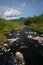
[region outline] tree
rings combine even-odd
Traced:
[[[27,18],[24,24],[25,25],[30,25],[32,22],[32,18],[28,17],[30,18]]]

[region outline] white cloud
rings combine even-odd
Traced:
[[[0,10],[4,11],[3,14],[3,16],[2,17],[6,19],[11,19],[20,17],[23,12],[24,8],[25,8],[29,5],[28,4],[24,2],[22,3],[21,3],[19,7],[15,8],[6,7],[2,6],[0,6]]]
[[[4,16],[9,17],[11,17],[21,15],[21,12],[19,10],[15,9],[10,8],[12,9],[8,10],[7,9],[4,13]]]
[[[23,12],[24,9],[26,5],[26,3],[21,3],[19,7],[17,8],[7,8],[4,13],[4,17],[6,17],[7,19],[11,18],[9,19],[13,18],[16,18],[20,16]]]

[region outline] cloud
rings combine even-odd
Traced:
[[[19,17],[22,13],[22,11],[17,8],[16,9],[14,8],[9,8],[4,12],[4,16],[3,14],[4,18],[9,19],[15,18]]]
[[[16,8],[9,7],[1,6],[0,5],[0,10],[4,11],[3,14],[3,16],[2,17],[6,19],[11,19],[20,17],[23,12],[24,9],[28,6],[26,2],[22,2],[24,3],[20,3],[20,6]]]
[[[7,17],[11,17],[21,15],[22,12],[18,11],[20,10],[14,9],[11,8],[10,10],[6,10],[4,13],[5,16]]]
[[[8,18],[9,19],[16,18],[20,16],[23,12],[24,9],[26,5],[25,1],[23,4],[22,2],[18,8],[7,8],[7,9],[4,13],[4,17]]]

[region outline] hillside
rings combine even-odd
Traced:
[[[5,37],[5,34],[9,34],[12,30],[17,31],[15,30],[19,30],[23,27],[23,23],[19,21],[14,22],[10,21],[0,18],[0,47],[4,45],[3,44],[7,41],[6,35]]]
[[[25,22],[26,18],[24,17],[20,17],[22,18],[16,19],[9,20],[9,21],[16,22]]]
[[[35,30],[39,31],[39,32],[43,33],[43,14],[39,16],[29,17],[27,18],[24,24],[25,25],[29,28]]]

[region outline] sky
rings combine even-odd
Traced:
[[[0,0],[0,17],[7,19],[16,19],[22,17],[28,17],[38,15],[43,14],[43,0]]]

